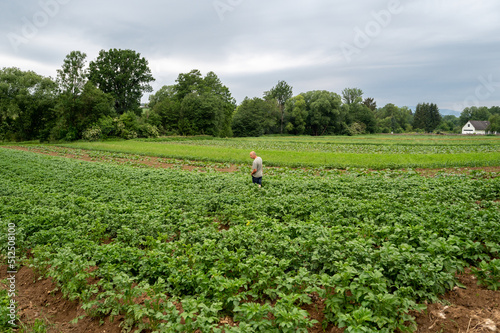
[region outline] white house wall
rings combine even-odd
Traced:
[[[467,122],[462,129],[462,134],[476,134],[476,132],[474,126],[469,122]]]

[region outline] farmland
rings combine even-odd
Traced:
[[[151,156],[234,163],[248,163],[248,151],[257,150],[268,165],[298,167],[348,168],[348,167],[380,169],[393,168],[429,168],[452,167],[500,166],[500,139],[496,137],[471,137],[455,136],[445,137],[380,135],[376,136],[311,138],[312,137],[275,137],[230,139],[198,138],[174,138],[143,140],[74,143],[64,146],[112,152],[141,154]]]
[[[77,301],[91,318],[122,316],[121,329],[166,332],[317,332],[341,327],[348,332],[376,332],[413,331],[416,327],[411,314],[424,309],[424,305],[458,285],[457,274],[468,268],[485,288],[498,289],[500,274],[500,180],[498,173],[483,171],[480,167],[499,167],[499,138],[436,138],[374,137],[362,138],[298,138],[218,139],[165,139],[154,141],[84,142],[60,146],[24,146],[26,151],[0,148],[0,229],[15,224],[17,253],[42,276],[53,278],[66,298]],[[265,169],[264,188],[253,187],[248,178],[248,150],[260,148],[265,162],[275,167]],[[446,167],[433,177],[424,177],[409,168]],[[169,168],[152,168],[139,163],[145,160],[168,164]],[[7,253],[8,235],[2,232],[0,240],[1,253]],[[73,154],[71,159],[38,154],[34,150],[55,155]],[[457,167],[476,167],[465,173],[450,172]],[[358,164],[353,168],[347,163],[353,155]],[[407,170],[389,169],[393,165]]]

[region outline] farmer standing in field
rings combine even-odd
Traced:
[[[250,151],[250,158],[254,159],[252,166],[252,170],[251,174],[253,183],[258,184],[259,187],[263,186],[262,185],[263,168],[262,159],[260,156],[259,158],[253,150],[251,153]]]

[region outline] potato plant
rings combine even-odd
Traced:
[[[120,165],[79,161],[0,148],[0,229],[13,222],[17,226],[18,254],[33,249],[30,263],[44,275],[53,277],[67,298],[79,300],[90,316],[125,315],[122,331],[188,332],[305,332],[314,325],[345,327],[347,332],[372,332],[413,331],[410,310],[422,310],[420,304],[433,299],[457,285],[455,274],[470,266],[477,269],[483,282],[491,284],[497,278],[500,235],[500,178],[480,174],[464,175],[443,174],[433,178],[425,178],[410,172],[384,171],[365,173],[357,171],[318,173],[289,169],[267,175],[263,188],[253,187],[247,173],[201,173],[172,169],[149,169]],[[316,323],[305,309],[311,304],[324,304],[324,322]],[[5,253],[7,241],[1,232],[0,246]],[[237,325],[223,322],[229,316]]]

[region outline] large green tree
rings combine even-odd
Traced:
[[[500,106],[494,106],[490,107],[489,111],[491,115],[500,115]]]
[[[94,86],[92,82],[88,81],[83,88],[82,92],[74,100],[68,95],[61,95],[54,109],[57,116],[57,121],[52,131],[51,135],[53,139],[62,139],[70,141],[74,140],[81,139],[83,131],[95,124],[102,118],[107,117],[111,117],[116,115],[114,108],[114,100],[112,96],[103,92]]]
[[[443,116],[442,120],[438,128],[439,129],[446,132],[454,132],[459,133],[461,132],[461,128],[459,125],[459,118],[453,115],[446,115],[444,116]]]
[[[489,131],[493,132],[500,133],[500,114],[493,114],[489,119],[490,124],[488,130]]]
[[[23,71],[19,68],[9,67],[0,70],[0,140],[18,140],[16,141],[39,139],[46,140],[52,123],[55,117],[52,111],[55,103],[57,86],[53,80],[39,75],[32,71]]]
[[[180,108],[181,102],[175,97],[176,91],[175,93],[176,88],[174,85],[164,86],[154,94],[150,95],[149,100],[149,108],[151,109],[150,116],[150,120],[152,124],[158,127],[163,134],[177,134],[180,116]]]
[[[189,94],[193,93],[197,94],[201,94],[205,90],[203,80],[204,82],[202,73],[199,70],[195,69],[187,73],[180,73],[176,80],[176,85],[174,86],[175,94],[176,98],[181,101]]]
[[[377,104],[374,98],[366,98],[363,102],[363,104],[367,106],[370,110],[375,111],[376,111],[377,107]]]
[[[379,132],[388,132],[401,133],[408,130],[412,128],[413,118],[412,112],[409,108],[405,107],[399,107],[391,103],[389,103],[376,111],[377,126]]]
[[[208,130],[207,132],[214,136],[223,137],[228,137],[232,136],[232,131],[231,126],[232,120],[232,116],[236,107],[236,101],[232,96],[228,87],[227,88],[213,71],[207,73],[203,80],[203,95],[205,95],[204,105],[205,109],[209,109],[212,116],[212,123],[206,123],[211,127],[213,123],[213,129]]]
[[[303,96],[306,104],[306,109],[308,114],[307,121],[307,128],[306,132],[311,135],[317,136],[327,134],[339,134],[344,126],[342,125],[341,110],[341,97],[337,94],[332,92],[315,90],[300,94]]]
[[[264,134],[264,128],[262,124],[262,119],[263,117],[262,112],[265,101],[257,97],[252,99],[246,98],[243,101],[237,108],[234,114],[232,121],[232,128],[234,136],[239,137],[246,137],[251,136],[255,137],[260,136]]]
[[[69,94],[75,98],[81,94],[88,79],[88,69],[86,66],[86,54],[79,51],[73,51],[65,57],[62,68],[57,70],[57,81],[60,91],[64,94]]]
[[[88,127],[96,123],[101,117],[115,116],[114,103],[114,99],[111,94],[107,94],[96,88],[93,82],[88,80],[88,69],[86,66],[86,54],[79,51],[72,51],[66,57],[63,62],[61,69],[57,70],[57,82],[59,86],[59,95],[57,99],[57,103],[54,109],[57,117],[56,123],[53,127],[51,135],[53,139],[58,139],[73,140],[80,139],[84,130]]]
[[[209,72],[204,78],[199,70],[192,70],[190,73],[180,73],[174,86],[165,86],[156,93],[150,97],[150,105],[154,116],[158,118],[164,131],[169,133],[176,132],[183,135],[189,135],[202,134],[223,137],[232,136],[231,125],[232,115],[236,107],[236,103],[229,90],[220,80],[215,73]]]
[[[90,62],[90,80],[101,90],[112,95],[115,100],[115,108],[118,114],[122,114],[128,111],[132,111],[140,115],[141,112],[139,108],[141,98],[145,92],[152,92],[152,88],[150,84],[154,80],[147,60],[138,53],[132,50],[110,49],[109,51],[101,50],[98,57],[95,61]]]
[[[264,98],[268,100],[271,99],[275,99],[278,103],[279,108],[281,117],[280,133],[283,133],[284,126],[285,120],[285,105],[288,99],[290,99],[293,95],[293,88],[284,81],[278,81],[277,85],[268,91],[264,92]]]
[[[342,127],[341,134],[349,134],[374,133],[376,130],[376,122],[374,112],[376,108],[376,104],[373,98],[369,98],[363,101],[363,91],[358,88],[345,88],[342,92],[342,100],[344,104],[341,109],[342,122]]]
[[[252,99],[247,98],[237,107],[232,120],[232,129],[234,136],[240,137],[255,136],[259,136],[270,133],[276,125],[276,116],[278,109],[274,100],[266,100],[256,97]]]
[[[289,116],[289,121],[286,126],[287,132],[299,135],[304,134],[306,129],[307,124],[308,112],[306,103],[305,99],[303,95],[298,95],[289,99],[286,104],[286,110]]]
[[[363,132],[372,133],[376,133],[376,119],[374,113],[368,106],[363,103],[359,103],[350,107],[350,112],[352,119],[352,123],[359,124],[364,128]]]
[[[441,121],[441,116],[438,108],[436,104],[430,103],[421,103],[417,105],[414,117],[413,127],[418,129],[422,129],[426,132],[431,132],[435,130],[439,125]]]
[[[482,107],[473,106],[471,107],[466,107],[461,113],[460,118],[459,116],[460,124],[463,127],[467,122],[471,120],[478,121],[488,121],[489,117],[493,114],[490,113],[490,109],[487,109],[489,108],[484,106]]]
[[[356,104],[361,103],[363,102],[362,98],[363,94],[362,90],[358,88],[345,88],[342,92],[342,99],[344,103],[350,106]]]
[[[80,114],[81,110],[81,105],[80,96],[82,95],[85,85],[88,81],[88,70],[86,67],[86,54],[79,51],[72,51],[66,57],[61,68],[57,70],[57,77],[56,81],[59,86],[59,94],[57,104],[55,109],[58,117],[57,125],[54,129],[53,134],[53,138],[58,139],[66,139],[73,140],[78,138],[83,128],[79,128],[77,119],[79,118],[81,123],[82,114]]]

